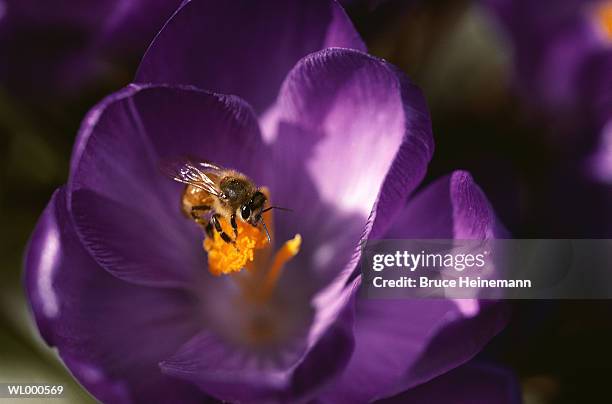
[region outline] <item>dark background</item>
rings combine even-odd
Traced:
[[[432,113],[436,150],[424,184],[456,169],[468,169],[488,196],[504,224],[516,238],[607,238],[612,222],[609,205],[610,188],[585,179],[580,171],[581,157],[593,147],[590,133],[579,133],[580,141],[560,134],[554,120],[516,96],[511,80],[512,56],[488,15],[474,2],[458,0],[436,1],[410,1],[388,0],[373,10],[369,2],[351,1],[347,10],[372,54],[382,57],[404,70],[424,91]],[[71,379],[52,351],[44,345],[33,326],[21,285],[23,251],[37,218],[55,189],[66,181],[72,144],[83,114],[103,96],[127,84],[133,72],[127,68],[97,82],[76,96],[66,97],[59,102],[15,99],[0,87],[0,274],[0,381],[35,380],[65,384],[74,403],[91,400]],[[478,360],[498,362],[515,371],[521,382],[525,403],[605,402],[612,368],[612,347],[611,307],[608,301],[513,302],[514,312],[512,323],[479,355]]]

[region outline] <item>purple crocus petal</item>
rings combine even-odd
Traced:
[[[507,311],[494,305],[482,306],[475,300],[373,300],[361,299],[356,302],[355,339],[355,351],[340,381],[326,392],[326,402],[352,402],[388,397],[429,380],[469,360],[495,335],[506,325]],[[481,191],[467,172],[457,171],[433,183],[409,201],[385,238],[464,238],[486,239],[496,235],[497,224],[494,213]],[[448,339],[462,340],[461,344],[449,343]]]
[[[155,39],[143,59],[136,76],[137,82],[187,84],[222,93],[239,95],[250,103],[258,113],[263,112],[274,100],[287,73],[299,59],[312,52],[331,46],[366,49],[340,5],[331,0],[294,1],[278,0],[262,3],[245,0],[228,1],[194,0],[185,2]]]
[[[435,181],[409,200],[402,212],[385,235],[385,238],[408,239],[428,238],[447,239],[461,239],[465,240],[476,239],[502,238],[507,235],[507,231],[497,218],[494,211],[485,195],[469,173],[465,171],[458,170]]]
[[[468,172],[458,170],[447,176],[441,178],[431,184],[409,201],[405,208],[384,237],[391,239],[423,239],[427,238],[440,239],[479,240],[497,238],[506,238],[509,234],[507,230],[497,217],[486,196]],[[478,311],[478,301],[471,299],[457,299],[456,303],[465,315],[475,315]],[[427,214],[423,212],[435,212],[435,214]]]
[[[601,132],[598,148],[591,158],[589,162],[590,163],[588,168],[594,178],[606,184],[612,184],[612,117],[607,124],[603,128]]]
[[[515,375],[509,370],[499,367],[485,364],[473,363],[468,363],[433,380],[392,398],[377,401],[377,404],[422,403],[420,402],[437,403],[469,404],[486,404],[490,403],[507,404],[521,404],[521,388]]]
[[[462,171],[455,171],[450,177],[450,198],[453,208],[453,238],[463,240],[500,238],[508,234],[501,223],[497,218],[495,213],[484,193],[476,183],[468,172]]]
[[[124,58],[130,61],[139,61],[156,34],[161,30],[164,24],[180,6],[182,0],[115,0],[112,10],[104,21],[103,28],[96,33],[94,45],[114,59]]]
[[[82,55],[86,45],[76,38],[91,38],[99,26],[99,16],[107,13],[111,2],[100,1],[90,4],[80,1],[69,1],[65,8],[49,2],[30,0],[9,0],[4,2],[3,16],[0,20],[0,57],[3,61],[0,65],[0,83],[19,95],[44,96],[42,89],[58,90],[63,84],[71,87],[74,82],[82,82],[87,73],[91,73],[94,68],[90,60],[81,62],[81,68],[72,70],[72,83],[62,83],[61,78],[67,66]]]
[[[162,175],[159,165],[165,160],[190,154],[248,173],[257,181],[262,177],[261,158],[266,154],[252,110],[239,99],[186,88],[153,87],[132,85],[110,96],[95,107],[84,120],[75,145],[68,189],[68,203],[77,231],[85,247],[102,267],[122,279],[141,284],[165,286],[190,285],[205,269],[205,257],[200,241],[202,237],[201,230],[191,221],[184,218],[179,209],[181,185]]]
[[[174,377],[182,378],[196,384],[204,391],[222,400],[255,402],[270,398],[275,390],[286,388],[290,374],[290,364],[258,362],[250,352],[242,352],[241,350],[205,331],[196,336],[186,344],[170,359],[163,361],[160,365],[163,372]],[[277,361],[283,361],[283,357],[278,357]]]
[[[280,402],[304,402],[314,397],[325,386],[331,383],[348,362],[353,346],[354,300],[358,286],[358,279],[349,286],[327,293],[327,297],[333,296],[332,301],[321,302],[318,306],[314,322],[309,328],[309,334],[302,340],[292,340],[289,346],[277,346],[270,349],[264,346],[250,348],[221,339],[207,331],[202,332],[187,343],[170,359],[163,361],[160,365],[164,373],[187,380],[197,385],[205,392],[221,400],[255,403]]]
[[[148,288],[129,284],[114,277],[99,267],[82,246],[73,228],[65,202],[65,189],[57,190],[39,220],[28,246],[25,259],[25,280],[26,290],[37,325],[47,343],[57,348],[64,362],[73,374],[95,397],[104,402],[124,403],[139,402],[201,402],[205,397],[190,385],[161,374],[157,364],[173,352],[201,328],[194,298],[182,291],[168,289]]]
[[[129,77],[150,42],[162,27],[164,22],[180,4],[180,0],[105,0],[91,1],[69,0],[60,3],[38,0],[8,0],[2,2],[3,16],[0,16],[0,66],[0,83],[21,96],[34,96],[39,98],[47,94],[68,95],[88,84],[101,75],[110,73],[118,76]]]
[[[450,301],[425,300],[411,301],[391,301],[387,303],[383,301],[358,300],[357,304],[355,328],[355,349],[346,369],[337,383],[330,387],[328,392],[323,395],[325,402],[366,402],[389,394],[390,390],[406,372],[424,350],[431,335],[438,331],[443,325],[457,318],[457,307]]]
[[[590,113],[592,99],[584,92],[583,79],[590,80],[594,79],[585,69],[585,65],[592,55],[609,49],[610,41],[602,31],[593,11],[600,0],[568,0],[564,1],[548,0],[535,1],[525,0],[482,0],[484,4],[497,18],[504,33],[508,37],[513,53],[518,86],[526,99],[537,107],[553,113],[556,120],[562,120],[574,124],[584,119],[585,112]]]
[[[324,394],[325,402],[353,402],[388,397],[428,381],[464,363],[478,353],[486,343],[504,327],[508,320],[508,312],[495,307],[481,307],[479,315],[467,318],[456,302],[449,300],[357,300],[354,337],[355,341],[355,350],[340,380]]]
[[[271,139],[274,156],[274,166],[284,175],[277,175],[269,185],[273,192],[275,204],[290,207],[297,212],[308,212],[307,218],[303,215],[286,215],[276,228],[280,237],[290,237],[297,229],[304,237],[304,257],[320,257],[308,265],[304,265],[320,275],[324,273],[335,276],[345,265],[362,235],[368,218],[376,220],[379,231],[385,228],[410,193],[422,179],[433,150],[433,143],[429,115],[422,93],[398,71],[386,62],[358,51],[334,48],[312,54],[300,61],[288,76],[281,90],[276,106],[275,136]],[[312,240],[316,240],[317,245],[308,245]],[[331,262],[327,257],[336,257]]]

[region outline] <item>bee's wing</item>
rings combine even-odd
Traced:
[[[219,166],[206,162],[195,162],[189,159],[179,159],[165,162],[161,165],[161,171],[170,178],[178,182],[197,187],[215,196],[221,196],[222,192],[208,174],[212,174],[223,169]]]
[[[211,162],[204,160],[197,160],[189,159],[190,162],[195,166],[199,167],[205,171],[220,171],[224,170],[224,168]]]

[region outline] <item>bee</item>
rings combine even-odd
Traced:
[[[164,164],[161,171],[174,180],[186,185],[181,198],[181,209],[183,213],[204,228],[207,235],[212,238],[215,231],[220,235],[221,239],[227,243],[234,243],[238,233],[237,219],[256,227],[262,226],[270,243],[270,236],[265,223],[262,219],[262,214],[275,207],[265,208],[267,197],[247,176],[235,170],[224,168],[208,161],[199,161],[188,159],[182,159]],[[233,231],[233,238],[225,232],[220,223],[222,217],[231,225]]]

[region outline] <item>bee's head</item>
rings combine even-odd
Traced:
[[[240,215],[243,220],[254,226],[258,226],[262,219],[262,212],[267,201],[267,197],[260,191],[256,191],[249,200],[240,207]]]

